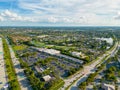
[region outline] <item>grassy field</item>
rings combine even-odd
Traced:
[[[51,90],[57,90],[64,85],[64,81],[61,79],[57,81],[58,82],[54,84],[50,89]]]
[[[17,50],[23,50],[28,47],[24,45],[16,45],[12,47],[14,48],[12,49]]]
[[[32,44],[38,47],[44,47],[49,48],[60,49],[67,50],[72,49],[73,50],[77,48],[75,47],[71,47],[63,46],[51,45],[47,45],[44,43],[39,42],[35,41],[31,41],[31,45]]]

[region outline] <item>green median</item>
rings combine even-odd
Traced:
[[[17,79],[16,73],[14,68],[13,63],[11,59],[10,51],[6,41],[4,38],[2,39],[3,43],[4,57],[6,68],[7,77],[9,85],[9,90],[21,90],[19,83]]]

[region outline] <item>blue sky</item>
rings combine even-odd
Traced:
[[[120,0],[79,0],[0,0],[0,26],[50,26],[92,26],[119,26],[120,24]]]

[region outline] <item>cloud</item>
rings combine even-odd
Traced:
[[[59,21],[59,19],[55,17],[52,17],[48,18],[48,21],[52,23],[60,22]]]
[[[111,19],[117,11],[117,9],[120,9],[119,4],[120,4],[120,0],[116,0],[116,2],[113,0],[111,0],[111,2],[108,0],[104,0],[104,2],[103,2],[100,0],[68,0],[39,0],[35,1],[31,0],[19,0],[19,4],[18,6],[23,9],[27,10],[31,10],[31,13],[37,17],[42,19],[51,23],[65,23],[82,24],[80,23],[84,24],[88,23],[89,24],[94,24],[98,23],[99,24],[103,23],[103,21],[106,21],[106,24],[109,23],[109,19]],[[39,14],[39,17],[38,16]],[[47,20],[46,19],[47,17]]]
[[[116,20],[119,20],[120,18],[120,13],[119,11],[116,16],[114,16],[115,21]]]
[[[80,17],[79,15],[76,19],[76,17],[68,17],[64,16],[63,18],[63,16],[59,17],[57,17],[51,16],[53,17],[48,17],[48,22],[55,23],[71,23],[69,24],[74,23],[81,23],[85,22],[85,17]]]
[[[4,21],[4,19],[1,15],[0,17],[0,21]]]
[[[13,9],[9,10],[5,10],[1,13],[2,17],[5,20],[27,22],[29,23],[34,22],[52,24],[66,24],[64,25],[68,24],[87,25],[111,25],[115,24],[115,18],[116,19],[120,19],[120,14],[116,14],[120,9],[120,0],[104,0],[104,2],[103,2],[100,0],[17,0],[15,4],[11,4]],[[0,0],[0,2],[6,2],[5,0]],[[8,2],[14,1],[16,0],[10,0]],[[120,21],[119,20],[116,23],[120,23]]]
[[[5,18],[6,20],[17,21],[24,21],[35,22],[38,21],[33,18],[29,17],[25,17],[17,14],[17,13],[9,11],[10,10],[5,10],[5,11],[1,13],[1,16]]]
[[[36,0],[38,1],[34,0],[35,1],[31,0],[19,0],[19,7],[24,9],[34,11],[32,12],[37,11],[42,11],[43,14],[47,13],[45,12],[50,12],[51,14],[58,15],[69,15],[67,14],[71,15],[83,12],[85,13],[88,12],[99,13],[97,12],[104,11],[100,13],[102,13],[107,12],[113,12],[111,11],[117,8],[119,8],[120,1],[118,0],[116,0],[116,3],[114,0],[110,0],[112,1],[110,3],[109,0],[104,0],[104,2],[101,2],[101,0]]]
[[[2,16],[6,17],[15,18],[19,16],[15,13],[8,10],[6,10],[2,13],[1,14]]]

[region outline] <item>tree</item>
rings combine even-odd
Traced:
[[[86,82],[82,82],[79,86],[80,89],[82,90],[86,90]]]
[[[94,84],[93,89],[94,90],[98,90],[96,86]]]

